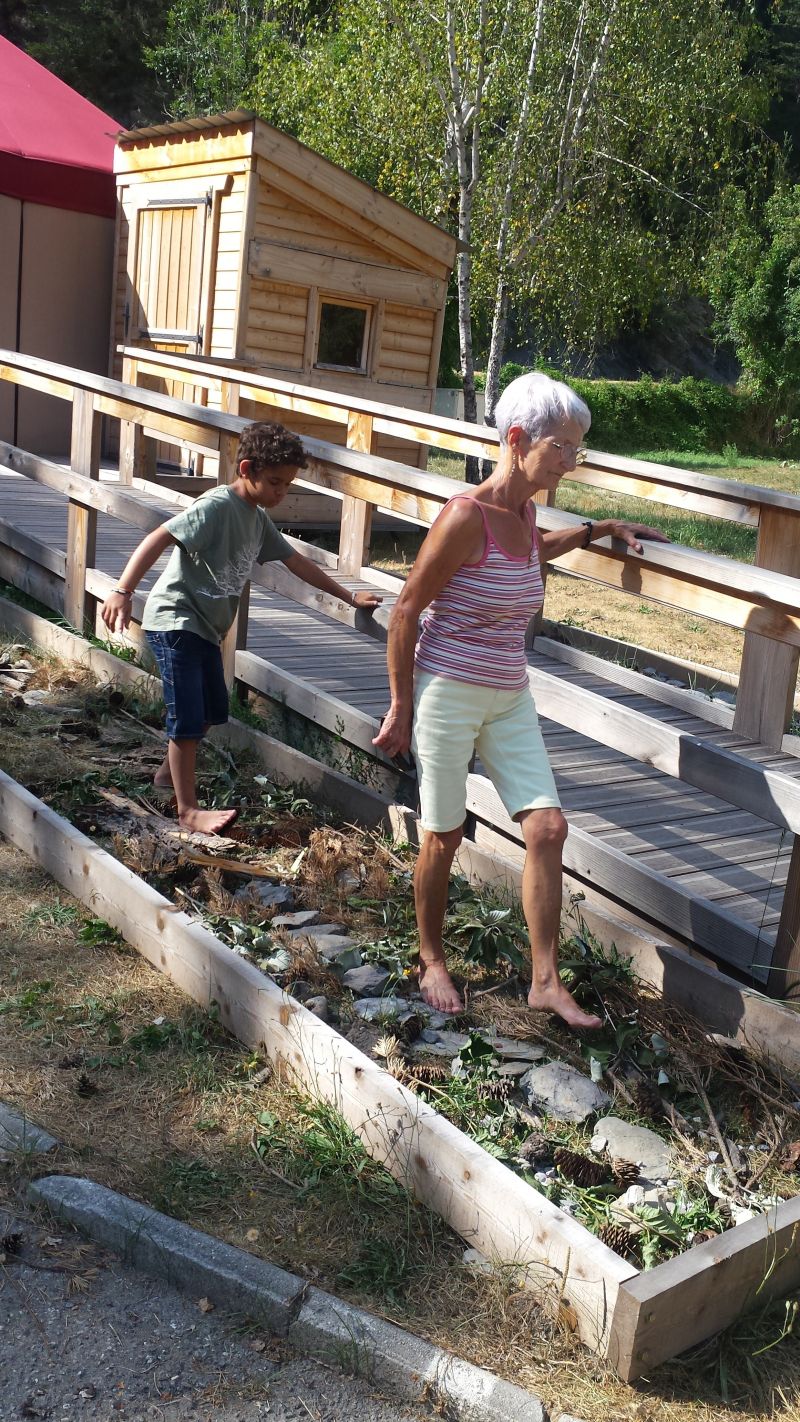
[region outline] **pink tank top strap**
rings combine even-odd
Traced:
[[[484,563],[489,549],[497,545],[491,530],[485,508],[473,496],[466,494],[458,494],[451,497],[447,504],[458,501],[468,501],[475,507],[477,507],[481,515],[484,527],[485,539],[484,547],[481,556],[476,562],[465,564],[464,567],[479,567]]]

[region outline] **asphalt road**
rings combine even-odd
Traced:
[[[116,1422],[261,1422],[421,1422],[425,1410],[392,1403],[339,1371],[299,1357],[279,1341],[237,1319],[204,1310],[204,1303],[184,1296],[125,1267],[118,1260],[66,1231],[51,1234],[32,1218],[6,1218],[0,1208],[0,1241],[5,1236],[4,1260],[0,1265],[0,1419],[49,1418],[56,1422]]]

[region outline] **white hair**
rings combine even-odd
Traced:
[[[577,421],[584,436],[591,425],[591,414],[585,402],[566,384],[554,380],[544,373],[534,372],[517,377],[506,388],[500,397],[494,411],[495,424],[502,443],[507,443],[509,429],[514,425],[520,426],[531,439],[537,440],[545,437],[566,421]]]

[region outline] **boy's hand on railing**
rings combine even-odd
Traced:
[[[116,590],[109,595],[104,602],[101,611],[101,619],[111,632],[123,632],[129,625],[132,614],[132,593],[120,590]]]
[[[372,591],[366,590],[360,590],[355,593],[352,598],[352,605],[357,608],[366,609],[374,609],[382,603],[383,599]]]

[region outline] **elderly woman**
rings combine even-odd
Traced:
[[[444,959],[442,936],[450,869],[463,834],[468,766],[476,750],[509,815],[520,825],[526,849],[522,897],[532,954],[531,1008],[557,1013],[571,1028],[596,1029],[602,1020],[582,1011],[560,979],[557,958],[562,895],[561,854],[567,831],[528,682],[524,632],[543,601],[542,563],[606,536],[616,536],[641,553],[640,538],[666,539],[657,529],[609,520],[542,534],[536,529],[534,494],[555,491],[561,479],[583,458],[582,442],[592,420],[587,406],[570,388],[539,373],[520,377],[506,388],[494,413],[502,447],[494,473],[473,491],[457,494],[446,505],[427,536],[391,616],[388,646],[391,707],[374,742],[390,757],[412,750],[418,768],[423,838],[414,877],[420,956],[419,979],[423,998],[438,1011],[457,1012],[463,1006]],[[427,611],[418,638],[418,620]]]

